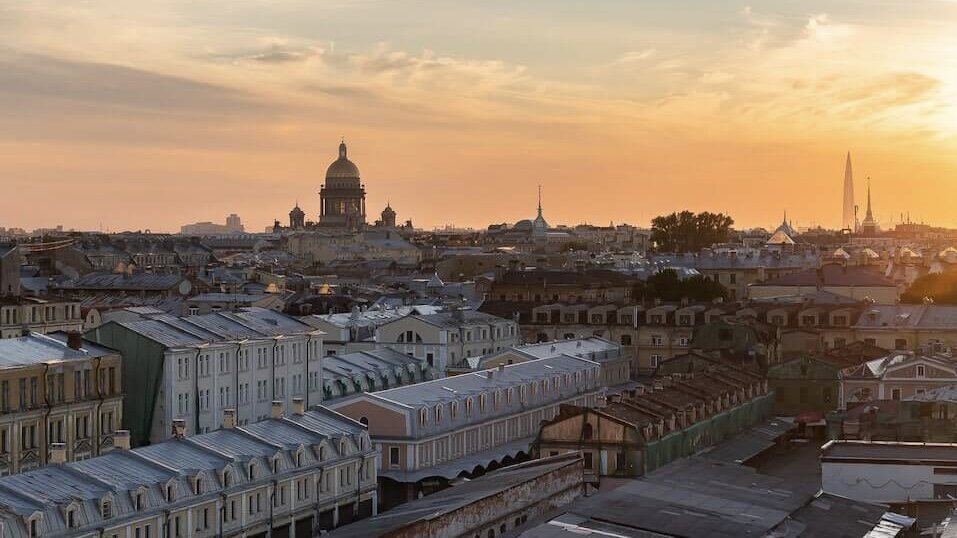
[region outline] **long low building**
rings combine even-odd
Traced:
[[[503,469],[456,486],[445,494],[425,497],[332,532],[329,538],[391,538],[410,537],[451,538],[465,536],[493,537],[502,536],[523,526],[529,519],[534,520],[585,495],[586,490],[582,460],[577,453],[549,458],[534,460]]]
[[[901,503],[909,501],[943,500],[957,498],[957,444],[941,443],[914,443],[836,440],[827,442],[822,448],[821,460],[822,472],[822,489],[826,492],[858,500],[885,503]]]
[[[554,417],[562,404],[590,407],[597,405],[604,396],[599,363],[578,357],[562,355],[494,368],[357,396],[329,404],[332,408],[367,425],[371,436],[381,454],[379,475],[382,479],[382,503],[385,508],[445,488],[451,480],[461,477],[472,478],[529,457],[529,447],[538,431],[539,424]]]
[[[249,537],[306,537],[376,513],[376,453],[363,426],[322,406],[305,410],[298,399],[292,413],[283,416],[281,403],[276,401],[273,418],[237,428],[228,413],[222,430],[185,438],[181,422],[174,426],[172,440],[129,451],[129,432],[117,432],[117,448],[105,455],[75,463],[49,465],[36,470],[0,478],[0,523],[4,538],[72,537],[121,538],[244,536]]]

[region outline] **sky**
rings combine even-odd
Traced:
[[[122,1],[0,0],[0,227],[175,231],[188,222],[225,220],[227,213],[239,213],[248,230],[261,231],[298,203],[313,220],[319,213],[318,191],[342,136],[366,186],[369,221],[387,204],[423,229],[447,225],[480,227],[534,217],[538,184],[542,186],[545,215],[551,224],[647,223],[657,215],[685,209],[728,212],[740,227],[776,227],[784,210],[796,226],[840,226],[845,155],[851,152],[862,215],[867,176],[871,177],[874,216],[887,227],[909,212],[912,220],[957,227],[957,21],[956,0],[720,1],[513,1],[290,0]]]

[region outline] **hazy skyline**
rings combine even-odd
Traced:
[[[796,224],[838,227],[841,217],[845,153],[851,151],[859,206],[866,176],[872,177],[875,216],[884,223],[910,211],[912,219],[957,227],[949,202],[957,192],[957,2],[951,0],[803,2],[551,2],[245,1],[114,2],[0,1],[0,182],[0,226],[176,230],[183,224],[240,214],[248,230],[259,231],[278,217],[283,223],[296,199],[312,220],[318,215],[318,191],[343,135],[366,184],[370,221],[389,201],[402,221],[411,217],[417,226],[475,226],[534,217],[538,184],[543,185],[545,214],[550,223],[646,223],[655,215],[683,209],[729,212],[740,227],[776,225],[785,209]]]

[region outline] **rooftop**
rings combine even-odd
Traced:
[[[822,462],[855,462],[864,463],[873,462],[896,463],[915,465],[957,465],[957,444],[933,443],[920,443],[836,440],[823,445],[821,458]]]
[[[113,355],[119,352],[83,339],[81,349],[72,349],[67,344],[67,337],[65,333],[58,332],[46,335],[32,333],[28,336],[4,339],[0,339],[0,369],[20,367],[46,363],[74,360],[82,360]]]

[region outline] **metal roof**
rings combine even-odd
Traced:
[[[312,333],[313,328],[287,315],[258,307],[246,307],[237,312],[221,312],[195,316],[177,317],[168,315],[156,316],[147,320],[118,323],[123,327],[169,347],[178,347],[247,338],[252,339],[287,335]]]
[[[957,465],[957,444],[933,443],[877,442],[840,440],[827,442],[822,448],[821,462],[836,461],[849,461],[858,460],[863,463],[874,461],[905,461],[912,465],[946,462]]]
[[[118,354],[119,352],[84,339],[80,349],[73,349],[66,345],[67,337],[65,333],[54,333],[46,335],[32,333],[28,336],[5,339],[0,339],[0,369],[13,368],[59,361],[84,360]]]

